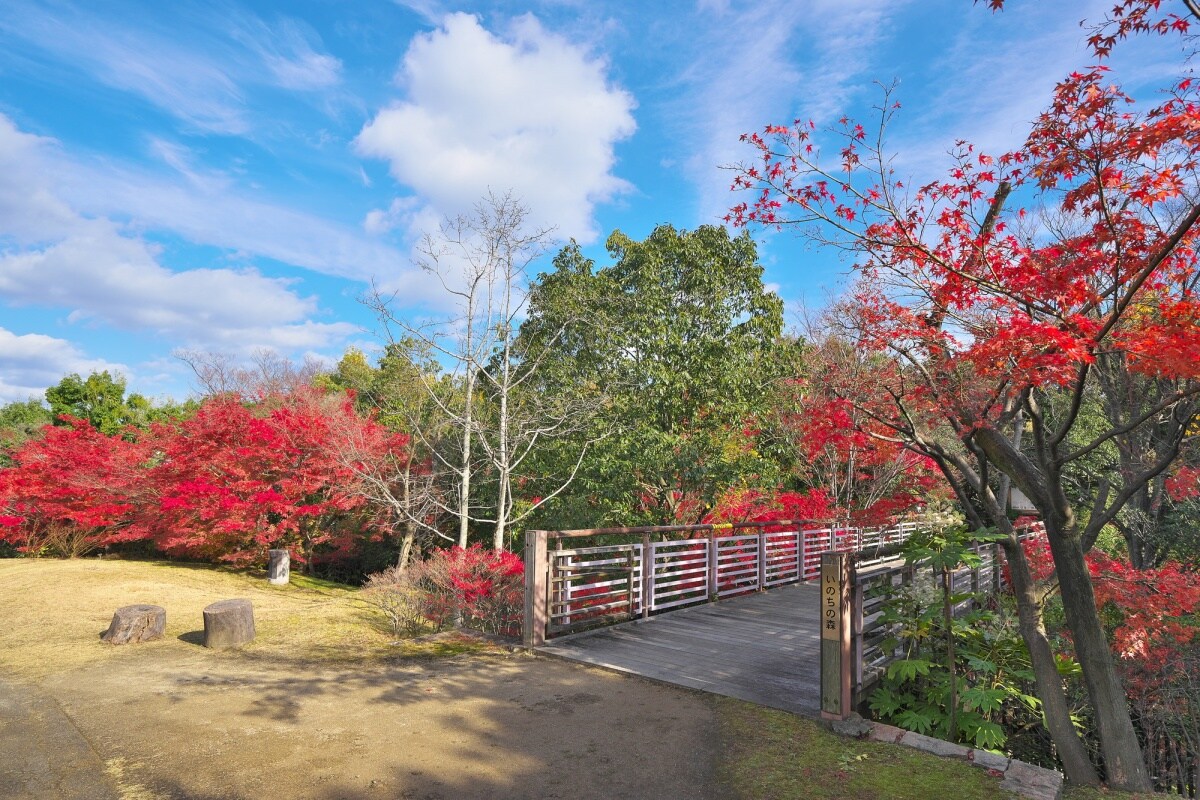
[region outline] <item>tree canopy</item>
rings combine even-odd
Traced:
[[[700,519],[723,489],[771,468],[755,451],[755,416],[764,396],[782,372],[782,300],[765,288],[754,242],[746,233],[734,238],[719,226],[703,226],[689,233],[662,224],[640,243],[617,231],[607,240],[612,265],[598,269],[573,243],[556,256],[553,272],[540,276],[531,292],[529,317],[520,330],[524,341],[557,335],[558,343],[538,385],[547,392],[588,392],[604,398],[596,423],[606,427],[565,506],[569,517],[581,521],[620,520],[622,524]]]

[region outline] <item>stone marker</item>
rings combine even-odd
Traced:
[[[161,638],[165,629],[165,609],[159,606],[144,604],[123,606],[116,611],[108,629],[102,636],[103,641],[114,644],[138,643]]]
[[[269,556],[268,571],[268,582],[274,585],[288,585],[290,575],[290,555],[287,549],[271,549],[267,552]]]
[[[204,628],[204,647],[221,648],[232,647],[252,641],[255,637],[255,632],[252,603],[247,599],[230,599],[212,603],[203,610]]]

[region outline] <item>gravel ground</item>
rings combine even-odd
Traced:
[[[713,777],[719,737],[713,703],[702,695],[578,665],[516,653],[349,666],[188,648],[148,648],[136,656],[54,673],[38,679],[0,679],[0,797],[147,800],[154,798],[421,798],[427,800],[461,798],[653,798],[667,800],[729,796]]]

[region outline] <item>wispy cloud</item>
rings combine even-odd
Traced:
[[[380,273],[395,274],[411,269],[407,253],[365,234],[360,228],[260,198],[239,188],[226,174],[199,166],[188,148],[157,136],[149,139],[149,151],[172,172],[66,152],[56,141],[22,132],[9,119],[0,114],[0,160],[7,171],[0,179],[0,236],[24,244],[51,242],[73,232],[81,215],[132,221],[138,229],[170,232],[189,241],[257,257],[264,257],[328,275],[363,280]]]
[[[446,11],[444,4],[438,0],[392,0],[399,6],[416,14],[428,23],[438,24],[445,15]]]
[[[230,12],[219,8],[186,20],[192,26],[186,39],[176,30],[156,23],[153,16],[128,11],[124,18],[108,9],[64,3],[52,5],[14,0],[0,9],[0,31],[112,88],[139,96],[198,132],[243,135],[253,130],[252,88],[258,84],[303,91],[328,89],[340,81],[341,61],[321,51],[317,35],[301,23],[283,17],[270,23],[246,12]]]
[[[740,135],[772,122],[789,122],[798,116],[823,121],[833,116],[868,79],[874,46],[887,32],[886,21],[906,4],[882,0],[854,3],[825,0],[805,3],[770,0],[746,6],[701,2],[694,23],[681,27],[679,35],[691,43],[677,50],[694,54],[675,79],[679,95],[664,106],[680,152],[689,154],[682,164],[697,191],[697,212],[701,222],[715,221],[727,211],[729,177],[716,168],[738,162],[747,154],[738,141]]]
[[[282,19],[271,25],[252,15],[242,14],[237,17],[231,32],[234,39],[240,42],[259,57],[278,87],[297,90],[321,90],[337,85],[341,79],[342,64],[340,60],[326,53],[318,52],[320,38],[306,25],[294,20]]]

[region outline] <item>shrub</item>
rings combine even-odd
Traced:
[[[524,600],[524,565],[519,557],[506,551],[494,551],[474,545],[468,548],[454,548],[435,551],[422,561],[415,562],[404,569],[393,567],[369,577],[363,598],[383,612],[398,635],[417,633],[429,625],[438,631],[459,623],[485,632],[519,636]]]
[[[423,631],[429,624],[423,612],[422,593],[415,582],[420,564],[404,569],[394,566],[369,576],[361,595],[362,599],[380,611],[388,620],[395,636],[415,635]]]
[[[884,645],[884,650],[902,650],[903,657],[889,665],[870,701],[871,710],[886,720],[906,729],[988,749],[1004,748],[1013,727],[1028,727],[1040,714],[1040,704],[1032,692],[1034,678],[1028,652],[1011,618],[985,607],[985,596],[955,590],[953,573],[961,567],[978,567],[981,557],[971,549],[972,541],[996,540],[997,536],[968,531],[958,518],[944,515],[927,519],[929,528],[914,535],[903,547],[906,563],[917,566],[918,580],[891,595],[885,602],[881,618],[895,633]],[[1062,661],[1059,666],[1064,675],[1075,669],[1073,662]]]

